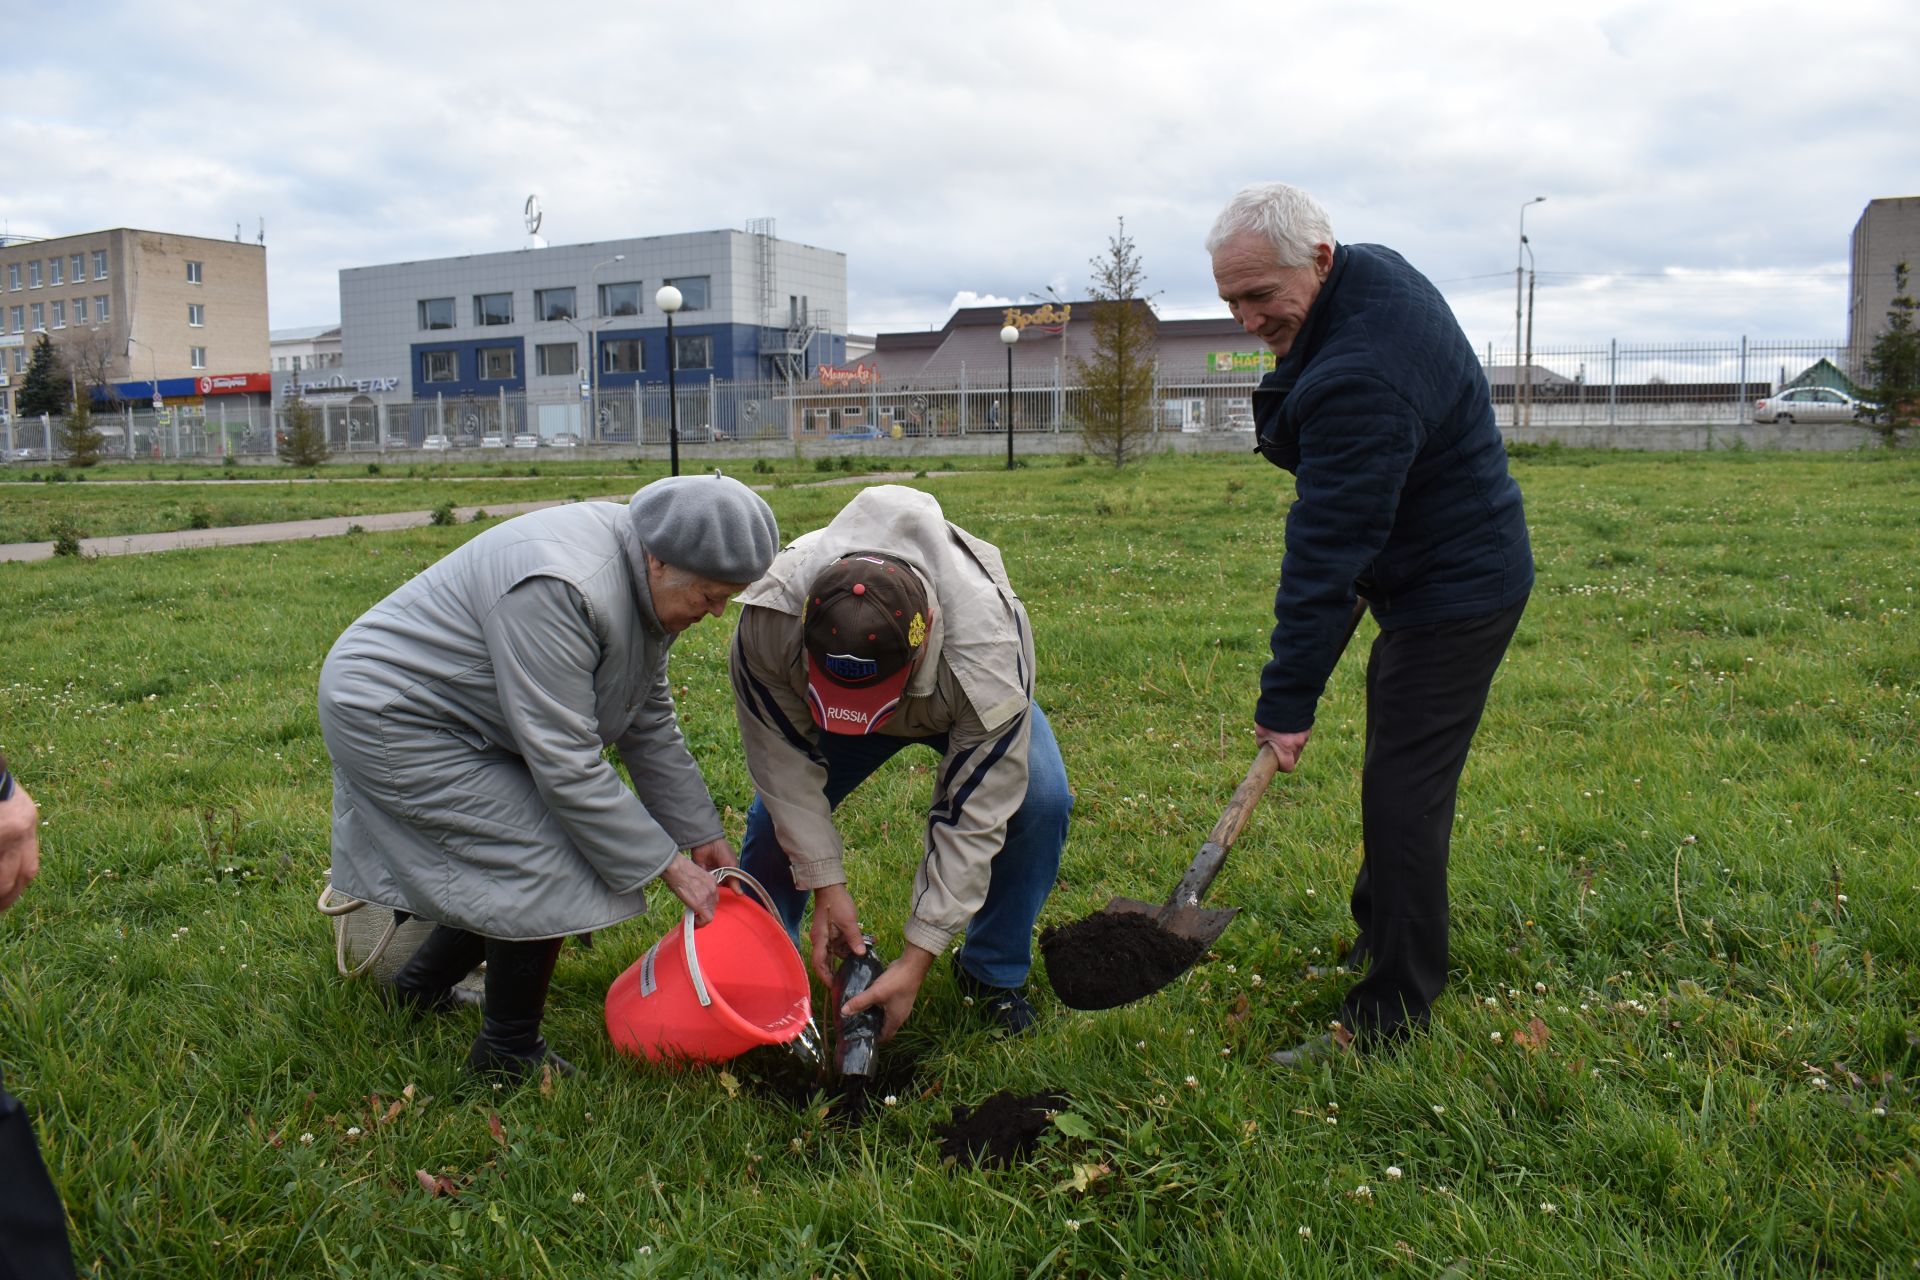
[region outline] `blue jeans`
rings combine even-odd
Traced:
[[[957,963],[971,976],[990,987],[1016,988],[1024,984],[1031,968],[1034,925],[1055,880],[1066,838],[1072,799],[1062,757],[1047,719],[1037,704],[1030,704],[1029,792],[1009,823],[1003,847],[994,858],[985,902],[969,923]],[[740,856],[740,865],[766,887],[786,928],[797,939],[810,894],[794,886],[788,857],[780,846],[763,803],[757,796],[748,812]],[[829,763],[824,795],[833,808],[897,752],[919,742],[944,755],[949,744],[945,734],[925,738],[821,733],[818,747]]]

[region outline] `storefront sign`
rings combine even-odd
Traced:
[[[1056,305],[1049,303],[1031,311],[1023,311],[1017,308],[1006,308],[1002,324],[1023,330],[1029,327],[1038,326],[1050,333],[1059,333],[1070,320],[1071,305]]]
[[[839,367],[822,364],[817,371],[817,377],[823,387],[869,386],[879,381],[879,373],[876,367],[862,363],[849,367]]]
[[[290,380],[286,385],[285,395],[290,396],[296,395],[309,396],[352,393],[367,394],[395,391],[400,383],[398,377],[382,377],[350,380],[339,374],[334,374],[331,378],[318,381],[297,383]]]
[[[1276,364],[1276,358],[1271,352],[1208,352],[1207,357],[1207,372],[1243,372],[1250,371],[1263,372],[1272,370]]]
[[[271,375],[266,373],[203,376],[198,379],[199,394],[203,396],[254,393],[271,393]]]

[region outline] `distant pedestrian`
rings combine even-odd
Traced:
[[[679,728],[666,664],[675,638],[704,617],[722,615],[730,599],[763,573],[779,546],[775,517],[761,498],[739,482],[715,475],[669,478],[644,486],[629,503],[583,502],[524,515],[483,532],[402,586],[348,628],[327,657],[319,683],[319,717],[333,765],[333,885],[340,893],[432,921],[439,925],[392,981],[399,997],[416,1009],[437,1012],[459,1003],[455,985],[485,959],[484,1021],[467,1061],[470,1071],[521,1078],[547,1064],[571,1072],[539,1033],[551,977],[563,937],[608,927],[645,910],[644,885],[658,878],[705,924],[719,899],[710,871],[736,862],[719,816]],[[614,746],[633,781],[629,790],[602,752]]]
[[[1287,516],[1270,660],[1263,669],[1253,728],[1287,772],[1295,767],[1313,729],[1315,709],[1362,599],[1380,627],[1368,663],[1362,810],[1364,852],[1350,904],[1358,931],[1349,962],[1363,973],[1341,1006],[1342,1036],[1322,1036],[1271,1056],[1282,1066],[1306,1065],[1349,1047],[1365,1050],[1424,1027],[1448,970],[1448,859],[1457,785],[1490,688],[1533,584],[1533,567],[1520,490],[1511,477],[1481,365],[1441,294],[1397,253],[1379,245],[1336,243],[1327,213],[1305,192],[1277,182],[1241,190],[1221,213],[1206,238],[1218,291],[1237,321],[1279,357],[1254,394],[1258,451],[1295,476],[1297,498]]]

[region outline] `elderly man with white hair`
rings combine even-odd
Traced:
[[[1363,604],[1379,624],[1366,672],[1367,709],[1362,787],[1363,856],[1350,903],[1358,932],[1349,961],[1364,974],[1345,997],[1338,1032],[1271,1055],[1281,1066],[1307,1066],[1343,1051],[1377,1048],[1425,1026],[1448,969],[1447,865],[1457,786],[1494,677],[1534,583],[1521,492],[1511,476],[1481,365],[1441,294],[1397,252],[1379,245],[1336,243],[1326,211],[1304,191],[1276,182],[1242,189],[1219,216],[1206,240],[1218,291],[1237,321],[1279,358],[1254,395],[1258,450],[1295,478],[1297,498],[1288,515],[1271,646],[1254,715],[1255,733],[1291,772],[1313,729],[1315,707]]]
[[[710,871],[736,862],[718,814],[679,728],[666,667],[675,638],[706,616],[716,616],[770,565],[780,543],[775,517],[747,486],[717,475],[659,480],[640,489],[628,504],[586,502],[530,513],[483,532],[406,583],[350,626],[328,654],[319,682],[320,721],[333,765],[332,886],[345,895],[431,921],[438,926],[392,981],[396,996],[415,1010],[440,1011],[461,1003],[456,983],[486,961],[483,1026],[468,1058],[469,1071],[513,1078],[571,1066],[549,1049],[539,1030],[555,962],[564,936],[600,929],[645,911],[644,885],[658,878],[705,923],[718,901]],[[615,746],[633,781],[629,790],[602,752]]]

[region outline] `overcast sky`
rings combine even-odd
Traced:
[[[432,3],[414,0],[294,6],[216,1],[59,4],[16,0],[0,50],[7,167],[0,218],[9,233],[48,236],[128,225],[251,240],[265,218],[273,328],[337,321],[339,268],[523,247],[525,196],[538,193],[553,244],[729,227],[771,215],[781,236],[846,252],[855,332],[940,326],[956,305],[1085,293],[1090,261],[1124,215],[1163,316],[1223,315],[1200,242],[1214,213],[1246,181],[1281,179],[1309,189],[1330,209],[1338,239],[1393,245],[1441,286],[1477,346],[1511,344],[1521,202],[1539,273],[1534,342],[1845,338],[1849,233],[1870,198],[1920,194],[1920,5],[1913,0],[1488,2],[1207,3],[715,4]]]

